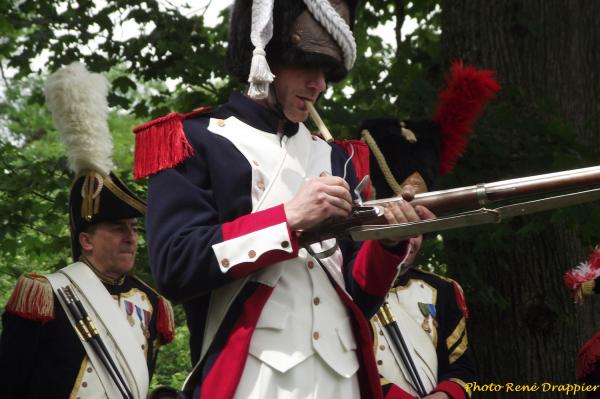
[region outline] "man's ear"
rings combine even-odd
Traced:
[[[89,233],[85,232],[81,232],[79,235],[79,243],[82,249],[82,251],[88,252],[92,250],[93,246],[92,239],[92,235]]]

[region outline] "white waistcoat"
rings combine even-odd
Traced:
[[[298,257],[287,261],[277,263],[264,269],[250,278],[275,288],[263,310],[250,343],[250,354],[277,370],[283,373],[315,354],[340,376],[348,378],[355,374],[359,366],[349,312],[345,307],[324,271],[305,249],[300,249]],[[298,189],[297,185],[309,178],[318,176],[323,172],[331,173],[331,147],[321,139],[313,139],[305,126],[301,124],[298,133],[290,138],[260,131],[242,123],[233,116],[223,122],[211,120],[209,130],[230,140],[247,159],[252,168],[251,196],[254,210],[265,209],[282,203],[291,199]],[[334,255],[322,261],[338,284],[344,287],[341,271],[342,256],[339,248]]]

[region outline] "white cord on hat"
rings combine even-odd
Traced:
[[[252,5],[251,40],[254,47],[248,81],[250,85],[247,95],[254,99],[263,99],[268,96],[269,88],[275,77],[272,73],[267,62],[265,49],[273,34],[273,14],[274,0],[254,0]],[[356,57],[356,44],[350,27],[327,0],[304,0],[306,7],[313,16],[333,38],[342,50],[345,68],[349,70],[353,67]]]
[[[248,81],[250,84],[247,95],[254,99],[263,99],[268,96],[269,88],[269,84],[275,79],[269,67],[266,57],[265,47],[271,39],[273,34],[273,10],[274,0],[254,0],[252,6],[251,41],[255,48],[254,48]]]
[[[346,22],[327,0],[304,0],[306,7],[313,16],[326,30],[335,40],[342,50],[343,54],[345,68],[349,71],[353,66],[356,59],[356,44],[351,30]]]

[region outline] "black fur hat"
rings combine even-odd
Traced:
[[[432,191],[439,171],[441,147],[441,132],[439,126],[432,120],[408,120],[401,123],[395,118],[379,118],[364,121],[360,129],[364,138],[364,130],[368,131],[380,150],[396,182],[401,186],[405,181],[415,186],[420,191]],[[370,154],[370,176],[377,198],[387,198],[397,195],[392,188],[386,178],[372,148]],[[419,187],[418,181],[422,179],[424,187]],[[366,138],[367,143],[371,146]]]
[[[321,52],[318,47],[313,46],[314,51],[305,51],[299,48],[299,43],[302,39],[302,32],[298,32],[298,18],[308,9],[302,0],[275,0],[273,12],[273,34],[265,49],[267,62],[271,66],[291,66],[311,68],[323,68],[326,72],[326,77],[329,82],[338,82],[346,76],[348,70],[342,61],[331,55]],[[251,41],[252,11],[252,0],[237,0],[233,5],[230,22],[228,46],[225,65],[230,75],[244,82],[248,81],[254,47]],[[349,14],[346,21],[353,30],[356,4],[358,0],[321,0],[330,3],[337,9],[343,2],[348,8]],[[323,42],[338,43],[324,30],[320,38]]]

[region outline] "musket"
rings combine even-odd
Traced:
[[[77,331],[81,339],[90,343],[96,355],[98,356],[114,383],[117,387],[124,399],[133,399],[133,395],[129,389],[98,332],[98,331],[79,299],[69,285],[57,290],[62,299],[67,305],[67,309],[76,322]]]
[[[600,166],[591,167],[481,184],[445,190],[435,191],[417,194],[411,202],[414,206],[419,205],[428,207],[438,218],[418,222],[388,225],[383,213],[386,204],[397,201],[402,201],[402,197],[395,197],[368,201],[354,207],[350,216],[344,219],[328,220],[314,228],[303,232],[300,237],[300,244],[305,246],[331,238],[350,238],[356,241],[390,238],[406,238],[430,232],[437,232],[456,228],[491,223],[498,223],[507,218],[600,200]]]
[[[393,313],[387,302],[384,303],[376,314],[381,324],[386,330],[395,350],[398,354],[408,373],[413,386],[417,392],[419,398],[426,397],[427,393],[406,343],[403,337]]]

